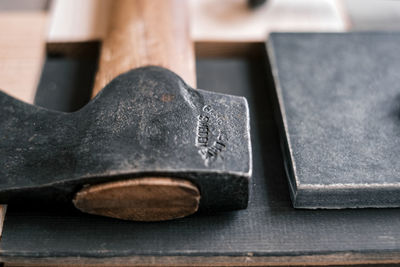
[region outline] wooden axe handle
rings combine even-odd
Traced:
[[[195,65],[193,43],[191,42],[189,24],[189,14],[187,6],[188,1],[176,0],[115,0],[112,4],[108,31],[107,35],[103,41],[98,72],[96,76],[93,97],[116,76],[132,69],[149,65],[161,66],[170,69],[182,77],[190,86],[195,87]]]
[[[195,65],[193,45],[190,39],[188,16],[187,1],[177,0],[113,0],[109,28],[106,38],[103,41],[98,70],[92,96],[93,97],[116,76],[132,69],[149,65],[156,65],[170,69],[182,77],[190,86],[195,87]],[[112,182],[86,187],[76,194],[73,201],[76,207],[84,212],[124,219],[144,221],[158,221],[172,219],[187,216],[197,211],[199,205],[200,195],[198,188],[191,182],[170,177],[144,177],[123,181]]]

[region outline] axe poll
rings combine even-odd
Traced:
[[[81,109],[70,114],[48,110],[21,102],[0,92],[0,202],[5,203],[53,203],[72,202],[82,212],[129,220],[158,221],[179,218],[195,213],[198,209],[205,211],[218,211],[242,209],[247,207],[252,166],[249,121],[249,111],[246,98],[226,95],[195,89],[195,66],[193,45],[190,39],[188,19],[187,1],[173,0],[117,0],[112,3],[109,30],[103,42],[93,93],[93,99]]]

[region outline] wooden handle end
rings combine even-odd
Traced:
[[[156,177],[147,177],[121,181],[113,182],[96,185],[84,188],[76,194],[73,200],[75,207],[84,212],[88,213],[127,220],[142,221],[162,221],[185,217],[194,213],[198,210],[200,199],[200,192],[194,184],[188,181],[174,178]]]

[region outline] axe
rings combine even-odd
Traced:
[[[247,208],[249,190],[248,186],[252,168],[248,104],[243,97],[233,96],[192,89],[195,84],[195,76],[193,46],[190,42],[186,1],[174,0],[113,0],[108,33],[103,42],[93,93],[93,99],[84,107],[72,114],[49,110],[24,103],[0,92],[0,204],[32,203],[57,205],[63,203],[72,203],[83,212],[128,220],[157,221],[179,218],[200,211],[224,211]]]

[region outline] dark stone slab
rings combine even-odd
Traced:
[[[201,257],[197,265],[208,262],[221,266],[226,261],[236,262],[235,267],[242,258],[242,265],[258,261],[262,263],[264,257],[292,257],[295,261],[299,255],[314,256],[305,260],[312,261],[320,261],[324,255],[329,255],[328,261],[333,262],[331,255],[337,255],[337,261],[348,261],[354,255],[360,255],[359,261],[366,262],[379,256],[381,260],[400,260],[400,209],[320,210],[297,210],[292,208],[279,143],[279,137],[273,114],[269,91],[273,89],[271,81],[266,79],[265,61],[261,58],[254,61],[237,59],[200,60],[197,65],[198,77],[198,87],[247,97],[250,106],[254,167],[249,205],[247,209],[236,212],[227,212],[204,215],[200,214],[178,220],[160,223],[145,223],[129,222],[87,215],[71,210],[27,210],[10,205],[6,218],[2,239],[0,243],[0,259],[10,261],[18,258],[31,262],[35,260],[63,261],[75,259],[75,262],[96,261],[102,263],[115,261],[119,257],[124,257],[121,263],[127,264],[128,260],[137,257],[139,262],[146,256],[150,257],[150,263],[157,262],[158,257],[175,256],[186,257],[184,261],[189,262],[196,257]],[[168,264],[170,261],[162,259],[158,263]],[[276,262],[281,263],[283,259],[279,258]]]
[[[400,34],[384,33],[349,33],[347,34],[272,34],[268,48],[272,64],[280,110],[279,123],[282,129],[283,145],[286,157],[286,167],[294,206],[300,208],[347,208],[370,207],[400,207],[400,78]]]

